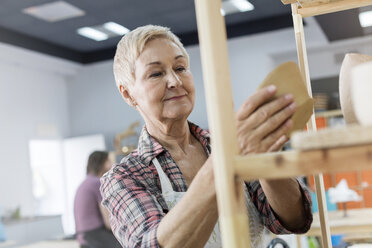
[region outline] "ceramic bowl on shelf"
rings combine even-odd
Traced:
[[[352,82],[351,75],[351,71],[357,66],[372,60],[372,56],[360,54],[352,53],[348,53],[350,54],[346,54],[341,67],[339,79],[339,85],[340,99],[341,107],[346,123],[349,124],[358,123],[354,110],[354,100],[351,91],[352,91],[351,86]],[[370,93],[370,97],[372,97],[371,92]]]
[[[358,121],[361,125],[372,125],[372,61],[364,63],[357,66],[353,69],[351,74],[352,80],[352,96],[354,104],[354,110],[356,117]]]

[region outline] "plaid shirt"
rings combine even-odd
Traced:
[[[156,157],[170,180],[175,191],[179,192],[183,192],[187,191],[187,186],[180,170],[168,151],[148,133],[144,126],[139,141],[138,148],[122,160],[121,163],[116,165],[101,178],[101,193],[103,197],[102,204],[110,211],[110,221],[113,232],[123,247],[159,247],[156,234],[159,223],[168,211],[167,205],[161,194],[161,186],[158,174],[152,160]],[[292,233],[283,226],[271,208],[258,181],[253,181],[246,184],[250,197],[260,213],[262,222],[272,232],[278,234],[285,234]],[[294,233],[304,233],[309,229],[312,222],[311,205],[311,199],[309,194],[305,187],[300,184],[302,192],[306,214],[306,222],[301,230],[295,230]],[[195,137],[199,140],[209,157],[211,151],[209,134],[210,133],[189,122],[190,130]]]

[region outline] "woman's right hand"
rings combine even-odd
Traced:
[[[238,138],[240,149],[240,153],[243,155],[250,153],[275,152],[274,151],[279,151],[288,139],[286,134],[292,126],[291,116],[295,113],[296,107],[292,95],[288,94],[277,98],[272,99],[276,92],[276,88],[274,85],[270,85],[257,91],[257,92],[248,98],[239,109],[236,114]]]

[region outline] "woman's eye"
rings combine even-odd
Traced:
[[[162,72],[157,72],[150,74],[150,77],[158,77],[162,75]]]
[[[176,71],[181,72],[186,70],[185,67],[180,67],[176,68]]]

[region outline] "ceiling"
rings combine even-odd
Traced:
[[[113,58],[116,45],[120,37],[110,39],[98,42],[84,37],[77,34],[76,29],[85,26],[95,26],[111,21],[118,23],[130,29],[143,25],[152,24],[167,26],[180,37],[184,45],[198,44],[194,0],[69,0],[65,1],[85,11],[86,15],[56,22],[47,22],[23,13],[23,9],[33,6],[54,2],[54,0],[0,0],[0,41],[84,64],[105,60]],[[228,38],[275,30],[293,26],[290,11],[290,6],[285,6],[278,0],[250,0],[255,7],[253,11],[234,14],[225,16]],[[317,17],[317,20],[330,41],[366,35],[359,25],[358,16],[358,9]]]

